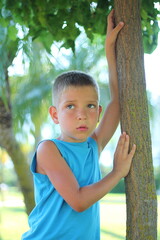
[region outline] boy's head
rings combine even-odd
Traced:
[[[60,98],[66,88],[71,87],[90,86],[94,88],[97,94],[98,99],[99,101],[99,89],[97,84],[95,80],[89,75],[83,72],[77,71],[68,71],[70,72],[66,72],[58,76],[55,80],[53,86],[53,105],[56,106],[57,106]]]

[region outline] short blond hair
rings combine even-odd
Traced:
[[[79,87],[80,86],[92,86],[96,90],[98,99],[99,101],[99,88],[97,82],[89,75],[83,72],[79,71],[68,71],[70,72],[66,72],[58,76],[55,80],[53,84],[53,88],[52,95],[53,105],[57,105],[59,98],[60,97],[62,92],[67,88],[71,86]]]

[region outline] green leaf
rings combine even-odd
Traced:
[[[68,39],[68,41],[67,39],[63,45],[61,46],[64,47],[67,49],[71,48],[74,53],[75,51],[75,42],[73,40]]]
[[[39,41],[40,40],[43,44],[45,48],[49,53],[50,51],[51,46],[53,43],[53,37],[48,31],[47,36],[45,31],[44,31],[42,32],[41,32],[40,36],[36,39]]]
[[[0,18],[0,25],[3,27],[7,27],[9,24],[9,19]]]
[[[147,12],[143,9],[141,11],[141,15],[142,19],[147,19],[148,17],[148,16]]]
[[[15,26],[9,26],[8,29],[8,36],[10,39],[11,40],[15,41],[17,39],[17,35],[18,31]]]

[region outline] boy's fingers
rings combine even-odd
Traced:
[[[134,144],[129,154],[129,155],[132,159],[134,155],[136,150],[136,145]]]
[[[120,149],[121,148],[122,150],[124,146],[126,133],[125,133],[121,134],[121,135],[118,142],[117,148]]]
[[[114,9],[112,9],[108,15],[107,19],[108,19],[109,22],[110,18],[113,18],[114,14]]]
[[[123,22],[119,22],[115,28],[114,25],[114,9],[112,9],[107,18],[108,25],[107,30],[108,34],[109,33],[113,30],[118,34],[118,33],[124,25],[124,23]]]
[[[119,22],[119,23],[113,30],[116,36],[118,35],[119,31],[123,28],[124,24],[124,22]]]
[[[129,146],[129,136],[127,134],[125,137],[124,150],[124,151],[128,152]]]
[[[133,158],[134,154],[135,154],[136,146],[134,143],[133,146],[130,152],[128,153],[128,152],[129,150],[129,137],[130,136],[126,135],[124,146],[124,151],[127,152],[129,156],[131,158]]]
[[[113,30],[114,26],[114,10],[112,9],[107,18],[107,22],[108,24],[107,29],[107,33],[109,33]]]
[[[115,43],[117,36],[121,29],[123,28],[124,24],[125,23],[121,22],[114,28],[113,29],[113,25],[109,24],[111,25],[108,25],[107,33],[106,37],[106,41],[110,41],[110,44]]]

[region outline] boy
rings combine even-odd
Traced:
[[[100,240],[99,206],[98,201],[114,187],[118,183],[120,179],[128,174],[135,151],[135,144],[129,154],[129,137],[125,132],[121,135],[115,152],[113,170],[101,180],[98,162],[98,156],[110,139],[117,127],[119,120],[119,106],[117,76],[115,50],[115,44],[118,33],[124,25],[121,21],[114,29],[113,19],[114,15],[113,9],[108,17],[108,24],[106,42],[106,54],[108,62],[111,97],[111,101],[106,110],[102,119],[97,128],[96,128],[102,109],[99,105],[99,94],[96,82],[88,75],[84,73],[75,71],[62,74],[55,80],[53,90],[53,100],[54,106],[49,107],[49,111],[54,123],[60,125],[61,130],[61,134],[58,139],[47,140],[40,143],[32,162],[31,169],[34,176],[36,205],[29,218],[30,230],[23,235],[22,239],[29,240]]]

